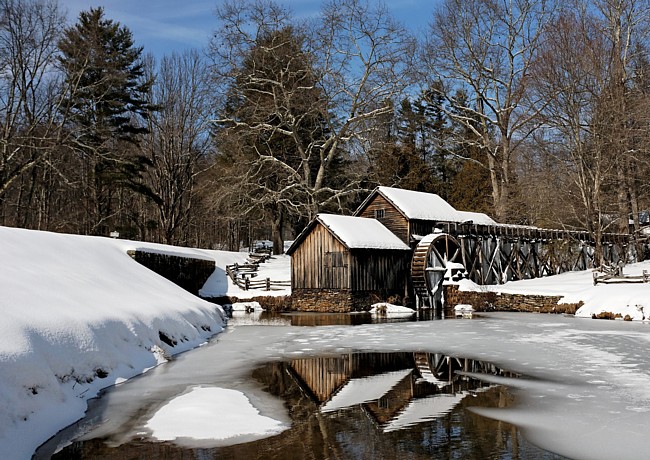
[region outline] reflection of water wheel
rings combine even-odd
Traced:
[[[458,377],[454,374],[460,370],[469,370],[468,365],[468,360],[464,359],[462,363],[460,359],[437,353],[414,352],[414,359],[418,372],[423,380],[436,385],[441,388],[449,384]]]
[[[442,303],[442,282],[450,262],[457,263],[461,261],[461,252],[459,243],[451,235],[444,233],[434,233],[426,236],[419,242],[414,251],[411,267],[411,274],[415,293],[423,306],[436,307]]]

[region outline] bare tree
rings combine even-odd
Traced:
[[[416,43],[411,34],[399,23],[393,19],[384,4],[373,5],[363,0],[334,0],[324,5],[322,22],[311,42],[312,51],[318,58],[318,71],[321,76],[320,85],[325,93],[331,115],[328,126],[330,134],[321,147],[321,167],[316,178],[316,184],[320,185],[327,162],[331,160],[338,148],[344,147],[348,151],[366,147],[374,132],[386,122],[391,122],[391,116],[395,105],[413,81],[412,69]]]
[[[60,82],[55,67],[57,52],[56,45],[61,33],[64,20],[56,2],[44,0],[4,0],[0,6],[0,197],[7,192],[8,188],[33,166],[47,159],[48,155],[61,140],[61,131],[57,108],[61,101]]]
[[[157,77],[151,91],[151,104],[159,109],[148,117],[148,133],[143,140],[143,150],[150,163],[146,176],[147,183],[158,212],[158,219],[163,241],[168,244],[185,243],[187,239],[187,231],[179,234],[189,223],[196,183],[196,176],[201,172],[200,161],[204,157],[209,146],[208,117],[209,89],[206,84],[207,70],[197,51],[188,51],[181,55],[175,54],[164,57],[158,67]],[[154,63],[150,61],[148,65],[150,74],[155,71]]]
[[[280,250],[283,220],[288,214],[310,220],[318,211],[329,207],[342,208],[346,197],[359,189],[359,182],[348,175],[347,180],[339,180],[336,176],[343,173],[341,167],[364,143],[374,121],[393,109],[390,102],[408,85],[407,70],[414,48],[414,42],[404,28],[392,20],[385,8],[356,0],[334,0],[325,4],[321,16],[304,25],[296,22],[290,12],[272,3],[225,2],[218,10],[220,26],[212,42],[215,74],[220,78],[223,96],[221,116],[216,122],[222,134],[221,139],[230,139],[219,146],[223,154],[232,153],[237,146],[247,149],[248,154],[240,174],[247,186],[239,190],[255,189],[250,207],[261,210],[273,224],[275,249]]]
[[[647,151],[642,147],[649,141],[647,134],[643,137],[645,142],[639,142],[641,133],[647,131],[642,128],[650,121],[647,112],[647,103],[643,105],[643,94],[634,91],[634,63],[648,55],[644,46],[647,42],[650,24],[650,5],[647,1],[637,0],[596,0],[595,5],[596,20],[604,41],[608,72],[606,86],[601,97],[602,115],[601,137],[607,139],[606,153],[615,159],[616,168],[618,216],[618,231],[627,233],[629,229],[629,219],[633,217],[635,228],[639,230],[638,217],[638,203],[635,189],[632,185],[633,179],[633,163],[641,161]]]
[[[596,242],[596,262],[602,262],[602,236],[605,231],[628,231],[628,218],[638,210],[632,165],[648,153],[644,146],[647,141],[647,96],[634,90],[632,82],[632,62],[638,60],[639,56],[633,56],[631,47],[635,40],[635,31],[644,15],[638,11],[636,2],[618,1],[614,2],[598,2],[597,7],[588,2],[576,2],[571,9],[565,10],[548,32],[543,49],[532,71],[532,87],[550,101],[541,114],[545,129],[538,135],[547,154],[563,165],[563,170],[573,185],[567,191],[564,204],[573,207],[576,222],[593,234]]]
[[[445,90],[440,93],[449,101],[448,115],[471,131],[473,141],[483,152],[483,164],[489,170],[495,215],[498,220],[505,221],[509,220],[509,201],[514,182],[514,159],[519,148],[536,128],[533,121],[546,104],[545,100],[533,97],[527,90],[530,68],[541,43],[540,38],[543,30],[553,16],[555,7],[553,0],[519,0],[507,2],[495,0],[479,0],[470,2],[462,0],[446,0],[435,15],[427,48],[427,69],[434,78],[445,83]],[[468,98],[454,98],[455,94],[467,94]]]

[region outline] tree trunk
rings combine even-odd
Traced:
[[[284,254],[284,243],[282,233],[284,222],[284,217],[283,213],[281,209],[277,208],[273,213],[271,222],[272,230],[273,254]]]

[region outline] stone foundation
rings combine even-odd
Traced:
[[[198,292],[215,270],[215,265],[214,261],[188,257],[184,257],[136,250],[127,252],[135,261],[176,284],[195,295],[198,295]]]
[[[310,312],[333,313],[346,313],[356,311],[366,311],[370,309],[371,305],[378,302],[387,301],[394,303],[402,304],[403,300],[401,296],[396,294],[381,293],[376,291],[357,291],[326,289],[294,289],[291,296],[291,310],[295,311]]]
[[[224,296],[222,297],[214,297],[204,298],[204,300],[221,305],[226,305],[241,302],[258,302],[263,309],[270,312],[280,312],[289,311],[291,304],[291,296],[257,296],[250,298],[241,299],[235,296]]]
[[[584,302],[572,303],[557,303],[561,300],[561,296],[554,296],[495,293],[486,291],[482,292],[466,291],[460,291],[456,285],[445,286],[445,300],[446,308],[452,308],[456,305],[461,304],[471,304],[476,311],[499,311],[522,312],[559,313],[574,314],[576,310],[582,306]]]

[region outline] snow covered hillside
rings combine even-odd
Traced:
[[[196,250],[97,237],[78,236],[0,227],[0,458],[29,458],[36,447],[60,429],[80,418],[85,411],[86,401],[101,389],[143,372],[164,360],[166,356],[196,347],[223,328],[225,321],[221,307],[199,299],[132,260],[125,252],[133,248],[218,260],[217,275],[222,274],[225,263],[244,262],[246,254]],[[216,276],[203,287],[214,295],[225,295],[229,289],[225,276]],[[173,347],[164,343],[175,342]]]

